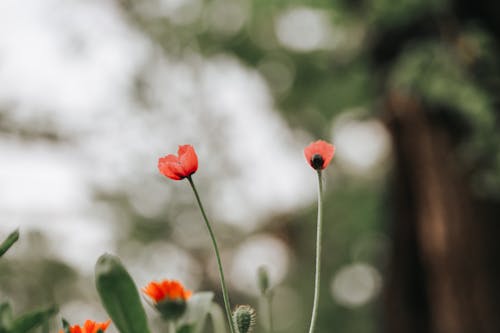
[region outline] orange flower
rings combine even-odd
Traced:
[[[168,300],[180,300],[185,301],[190,298],[192,292],[184,288],[182,284],[175,280],[164,280],[160,282],[153,281],[149,283],[142,291],[157,303]]]
[[[83,326],[83,328],[78,325],[71,326],[70,328],[70,332],[73,333],[96,333],[100,330],[105,331],[111,322],[111,320],[105,321],[107,322],[98,323],[90,320],[86,320]],[[62,329],[59,333],[63,333]]]
[[[335,149],[333,145],[322,140],[317,141],[312,143],[304,149],[304,153],[307,161],[315,170],[321,170],[326,168],[329,164],[334,155]]]
[[[197,171],[198,165],[198,161],[196,153],[194,149],[191,145],[183,145],[178,147],[178,156],[170,154],[164,157],[161,157],[158,162],[158,168],[160,172],[165,176],[174,180],[180,180],[190,176]]]

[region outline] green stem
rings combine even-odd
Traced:
[[[272,292],[268,292],[268,295],[266,296],[267,302],[269,321],[269,332],[272,333],[274,332],[273,324],[272,307],[272,296],[273,298]]]
[[[223,297],[227,318],[231,333],[235,333],[234,325],[233,324],[230,305],[229,298],[225,281],[224,275],[223,268],[217,243],[216,239],[207,217],[198,193],[191,176],[187,177],[187,178],[193,190],[204,220],[212,241],[216,256],[218,265],[220,280],[222,289]]]
[[[321,251],[322,221],[322,171],[317,169],[318,177],[318,202],[317,225],[316,253],[315,281],[314,294],[313,306],[310,326],[309,333],[313,333],[315,328],[318,310],[319,296],[320,285],[321,259]]]
[[[176,333],[176,326],[175,322],[170,320],[168,323],[168,332],[171,333]]]

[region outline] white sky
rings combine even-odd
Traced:
[[[65,0],[2,0],[0,4],[0,106],[5,106],[7,120],[19,127],[46,129],[69,139],[65,144],[22,142],[6,136],[0,138],[0,232],[5,233],[16,227],[38,229],[54,241],[54,253],[85,271],[92,270],[97,254],[114,249],[113,236],[114,231],[108,222],[114,218],[105,208],[96,206],[92,199],[92,186],[125,192],[142,213],[148,214],[147,210],[158,211],[174,193],[189,191],[186,185],[158,177],[156,162],[159,156],[176,151],[178,144],[192,143],[199,153],[200,167],[196,177],[209,187],[201,190],[215,219],[253,230],[270,214],[309,204],[315,195],[314,175],[303,159],[302,148],[313,139],[292,131],[273,109],[273,101],[262,77],[233,58],[222,55],[206,59],[193,54],[180,61],[170,59],[156,49],[147,38],[130,26],[112,2]],[[154,103],[147,109],[136,103],[130,95],[135,74],[145,69],[148,98]],[[93,249],[83,257],[81,248]]]

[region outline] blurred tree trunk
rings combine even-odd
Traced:
[[[500,332],[499,306],[500,288],[498,281],[498,242],[492,234],[499,235],[496,223],[488,224],[491,219],[486,212],[471,196],[466,179],[454,153],[453,141],[447,127],[432,121],[429,110],[416,98],[391,90],[386,99],[387,123],[392,135],[394,144],[396,176],[394,192],[394,244],[386,290],[386,331],[390,333],[412,332],[451,333]]]

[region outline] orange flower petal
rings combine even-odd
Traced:
[[[95,322],[91,320],[86,320],[83,326],[83,328],[78,325],[71,326],[70,328],[70,332],[73,333],[96,333],[100,330],[105,331],[111,322],[111,320],[106,321],[101,323]],[[59,333],[63,333],[62,329]]]
[[[191,291],[185,289],[183,285],[179,282],[175,280],[166,280],[166,279],[159,282],[151,281],[146,287],[142,289],[143,293],[150,297],[153,301],[157,303],[163,301],[167,299],[172,300],[181,299],[186,300],[192,295]]]
[[[150,282],[144,289],[143,287],[143,292],[156,302],[157,302],[165,297],[165,294],[161,285],[155,282]]]
[[[108,320],[108,321],[100,323],[97,323],[96,325],[97,327],[95,328],[95,332],[92,333],[97,333],[97,331],[102,330],[103,332],[107,329],[111,322],[111,320]]]
[[[95,322],[90,320],[86,320],[84,324],[84,332],[87,333],[94,333],[94,329],[97,329],[96,324]]]
[[[183,299],[189,299],[191,297],[192,293],[192,292],[188,290],[184,290],[182,296]]]

